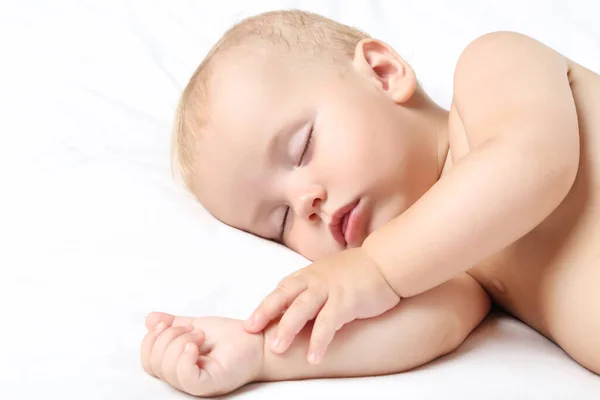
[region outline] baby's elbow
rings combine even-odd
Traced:
[[[491,305],[491,301],[484,289],[470,276],[466,274],[463,274],[446,283],[446,287],[452,285],[451,289],[457,291],[453,300],[453,308],[446,313],[446,317],[441,331],[440,340],[441,353],[446,354],[458,349],[476,327],[482,322],[489,312]]]
[[[440,326],[438,332],[438,342],[437,346],[440,357],[441,356],[451,353],[459,348],[474,329],[476,327],[468,324],[460,317],[449,316],[445,323]]]

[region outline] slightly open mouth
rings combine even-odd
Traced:
[[[354,208],[353,209],[347,212],[343,217],[341,223],[341,231],[343,236],[346,237],[346,233],[348,225],[349,218]]]
[[[347,246],[347,240],[346,233],[348,229],[351,215],[353,210],[355,209],[359,202],[359,200],[355,200],[350,203],[344,206],[339,209],[332,215],[331,222],[329,226],[331,232],[335,240],[341,245],[345,247]]]

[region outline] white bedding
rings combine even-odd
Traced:
[[[450,105],[453,66],[462,48],[476,36],[494,30],[516,30],[534,36],[586,66],[600,73],[600,32],[597,5],[590,1],[352,1],[161,1],[22,1],[0,2],[0,202],[1,268],[0,399],[173,399],[186,397],[144,374],[137,359],[145,315],[153,310],[194,315],[213,314],[243,319],[280,278],[307,261],[287,250],[235,231],[214,221],[204,210],[171,181],[168,158],[171,119],[177,96],[201,58],[226,28],[242,17],[269,9],[294,7],[312,10],[359,27],[395,46],[415,66],[420,82],[442,106]],[[600,399],[600,378],[578,366],[553,344],[524,325],[499,313],[488,318],[456,353],[413,372],[383,377],[274,383],[248,386],[231,397],[254,399],[358,398],[397,399],[483,398]]]

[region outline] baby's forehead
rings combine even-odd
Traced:
[[[255,130],[272,128],[270,123],[280,117],[283,112],[296,101],[290,93],[298,92],[299,81],[281,68],[272,64],[263,64],[259,61],[255,62],[251,61],[244,63],[230,63],[225,65],[216,72],[211,83],[208,99],[208,106],[212,128],[221,135],[231,135],[235,137],[248,134],[253,134]]]
[[[293,72],[296,68],[288,57],[282,57],[275,54],[262,54],[258,49],[256,52],[244,51],[230,51],[225,55],[216,60],[212,70],[210,81],[210,86],[215,94],[223,93],[228,83],[232,83],[234,92],[238,93],[245,89],[251,89],[255,90],[266,85],[272,85],[273,83],[284,82],[293,78]]]

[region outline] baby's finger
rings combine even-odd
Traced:
[[[327,348],[333,339],[336,332],[344,325],[344,320],[342,319],[335,302],[330,299],[320,311],[315,320],[312,332],[309,346],[308,361],[312,364],[317,364],[321,362],[326,352]]]
[[[216,392],[215,384],[210,378],[209,374],[198,365],[199,351],[198,347],[195,343],[189,342],[185,345],[183,353],[180,356],[177,363],[177,379],[180,386],[180,390],[195,396],[205,396],[213,394]]]
[[[193,325],[194,321],[198,319],[198,318],[182,316],[176,316],[172,322],[172,326],[186,326]]]
[[[280,317],[284,310],[293,302],[295,298],[307,288],[306,280],[296,277],[284,279],[273,292],[272,292],[264,299],[245,324],[245,329],[251,333],[257,333],[261,331],[274,319]]]
[[[163,331],[154,343],[150,358],[150,365],[153,372],[159,379],[164,380],[164,373],[162,368],[164,355],[166,350],[170,343],[183,334],[191,332],[192,326],[186,327],[171,327]]]
[[[175,387],[181,389],[178,379],[177,368],[177,364],[181,354],[182,354],[187,343],[192,342],[199,346],[204,342],[205,336],[203,331],[197,330],[189,334],[183,334],[171,342],[168,346],[164,354],[162,365],[162,370],[164,375],[164,379],[170,384]]]
[[[152,312],[146,316],[145,323],[147,330],[152,330],[158,323],[163,322],[167,326],[171,326],[173,321],[175,317],[170,314],[159,312]]]
[[[276,335],[271,346],[272,351],[280,354],[286,351],[293,341],[295,336],[300,332],[307,322],[315,318],[327,299],[327,294],[325,290],[319,291],[310,289],[301,293],[294,301],[285,312],[278,324]]]
[[[146,318],[146,326],[149,330],[153,328],[156,324],[160,322],[164,322],[168,326],[186,326],[191,325],[196,318],[181,316],[175,316],[170,314],[159,312],[151,312]]]
[[[156,326],[151,329],[145,336],[142,342],[141,349],[141,362],[144,370],[149,374],[153,376],[156,376],[152,369],[151,362],[150,363],[153,348],[156,340],[161,333],[168,327],[164,322],[159,322]]]

